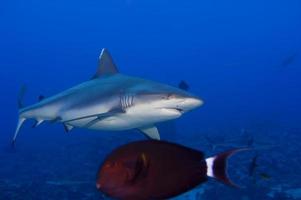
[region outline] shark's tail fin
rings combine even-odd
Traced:
[[[19,110],[20,109],[24,107],[23,101],[26,91],[27,90],[26,85],[22,85],[19,92],[17,101],[18,105]]]
[[[231,186],[238,187],[236,184],[231,181],[227,173],[227,162],[228,158],[240,151],[251,150],[248,148],[237,148],[239,149],[234,149],[217,155],[206,159],[207,169],[207,176],[215,178],[220,181],[226,184]]]
[[[19,110],[23,108],[24,107],[23,103],[23,99],[26,91],[26,86],[24,85],[23,84],[19,92],[17,101]],[[15,144],[16,138],[20,129],[22,125],[26,119],[27,118],[24,118],[20,116],[19,117],[17,127],[15,132],[13,136],[12,143],[13,147]]]
[[[21,127],[26,119],[27,118],[22,118],[20,117],[18,121],[17,127],[12,140],[12,146],[14,146],[16,141],[16,138],[18,134]]]

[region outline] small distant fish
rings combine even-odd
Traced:
[[[223,148],[226,147],[230,148],[229,147],[233,148],[233,147],[235,148],[239,146],[236,141],[225,141],[223,140],[218,143],[216,143],[214,139],[212,139],[208,136],[205,135],[204,138],[209,146],[210,150],[214,151],[218,148],[223,147]]]
[[[227,159],[232,155],[243,150],[247,150],[246,148],[234,149],[214,156],[206,159],[202,152],[180,145],[162,141],[148,140],[129,143],[116,149],[108,156],[100,168],[97,177],[96,186],[98,190],[113,198],[124,200],[133,199],[137,200],[162,199],[168,199],[186,192],[207,181],[208,177],[212,177],[228,185],[236,186],[228,177],[226,168],[227,164]]]
[[[183,79],[179,84],[178,87],[183,90],[188,91],[190,87]]]
[[[268,180],[271,179],[271,176],[263,172],[264,173],[261,173],[259,174],[260,178],[264,180]]]
[[[257,162],[258,155],[256,154],[253,158],[250,164],[249,169],[249,176],[253,177],[251,176],[253,176],[258,165]]]
[[[282,67],[286,67],[290,65],[295,61],[297,54],[296,53],[292,55],[283,60],[282,64],[281,65]]]

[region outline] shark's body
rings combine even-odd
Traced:
[[[153,139],[160,139],[159,134],[154,124],[160,122],[177,118],[185,112],[201,105],[202,101],[198,98],[190,94],[183,90],[163,84],[139,78],[127,76],[119,73],[109,53],[104,49],[101,54],[100,59],[100,65],[96,74],[92,79],[60,93],[56,95],[43,100],[31,106],[19,109],[19,123],[13,139],[14,142],[21,126],[26,119],[37,119],[36,125],[40,124],[44,121],[51,121],[60,122],[65,125],[66,130],[70,131],[74,127],[80,127],[101,130],[125,130],[137,128]]]

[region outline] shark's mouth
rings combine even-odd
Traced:
[[[179,108],[173,108],[182,114],[183,112],[184,114],[184,110]]]
[[[165,110],[169,112],[169,113],[173,113],[177,115],[179,115],[180,113],[180,115],[184,113],[184,110],[179,108],[162,108]]]

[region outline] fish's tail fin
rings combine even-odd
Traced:
[[[230,150],[212,157],[206,159],[207,169],[207,176],[210,177],[216,178],[218,180],[226,184],[234,187],[238,187],[238,185],[237,185],[231,181],[228,175],[227,170],[227,161],[230,157],[238,152],[247,150],[251,150],[248,148],[240,148],[236,149]]]

